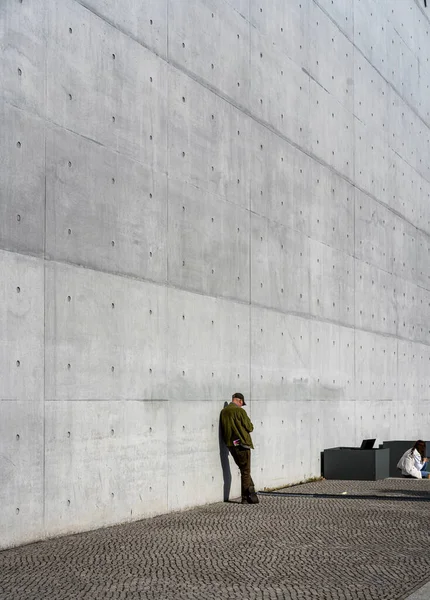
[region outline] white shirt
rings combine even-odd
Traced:
[[[406,451],[401,458],[398,463],[396,467],[402,471],[402,475],[409,475],[415,478],[422,478],[421,470],[425,464],[422,460],[420,453],[415,449],[412,454],[412,448]]]

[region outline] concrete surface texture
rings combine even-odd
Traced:
[[[430,12],[422,0],[154,0],[4,0],[0,4],[0,140],[0,480],[0,546],[5,547],[68,532],[74,532],[216,501],[239,492],[239,476],[233,464],[229,483],[225,452],[219,440],[218,413],[234,391],[243,391],[255,430],[252,474],[259,490],[319,475],[322,448],[360,443],[361,438],[409,439],[430,437],[430,171],[429,154]]]
[[[260,504],[252,506],[235,502],[214,504],[72,536],[66,536],[0,552],[0,600],[121,600],[211,600],[215,599],[280,600],[318,599],[331,600],[428,600],[430,565],[428,526],[430,487],[428,480],[388,480],[381,482],[328,481],[296,486],[266,495],[260,494]],[[345,497],[345,489],[353,495]]]

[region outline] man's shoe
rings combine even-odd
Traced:
[[[255,487],[251,486],[248,491],[248,495],[247,497],[248,503],[253,504],[257,504],[259,503],[259,499],[255,491]]]

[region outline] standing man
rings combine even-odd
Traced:
[[[258,504],[259,500],[256,493],[250,471],[251,453],[253,446],[250,434],[253,430],[253,426],[246,412],[242,407],[246,404],[242,393],[237,393],[233,394],[231,403],[221,411],[221,426],[224,440],[235,462],[239,468],[241,473],[241,482],[242,504]]]

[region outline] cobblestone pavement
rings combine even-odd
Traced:
[[[92,532],[59,538],[0,552],[0,600],[91,600],[144,599],[255,600],[260,599],[391,600],[404,599],[430,579],[429,481],[408,481],[399,479],[380,482],[317,482],[260,495],[260,505],[243,505],[236,503],[220,503]],[[343,491],[354,491],[357,497],[343,496]]]

